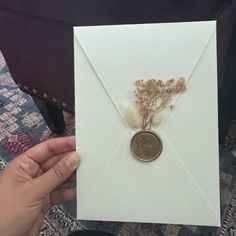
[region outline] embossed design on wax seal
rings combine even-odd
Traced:
[[[133,137],[130,144],[131,151],[134,157],[139,160],[144,161],[150,161],[154,160],[159,157],[162,151],[162,142],[159,136],[154,132],[150,130],[144,130],[137,132]]]

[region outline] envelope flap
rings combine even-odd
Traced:
[[[75,93],[76,99],[79,93],[79,99],[75,100],[76,115],[78,115],[76,125],[76,137],[79,137],[79,142],[76,142],[76,149],[79,150],[83,160],[83,165],[81,165],[80,170],[77,175],[80,180],[81,173],[86,181],[80,181],[79,185],[79,189],[83,191],[83,195],[86,195],[87,191],[94,182],[95,179],[99,176],[101,171],[110,159],[112,153],[121,141],[127,131],[127,130],[110,99],[107,96],[106,92],[101,85],[88,60],[77,40],[74,40],[75,60],[75,74],[79,76],[80,80],[76,79],[75,84],[76,89]],[[109,119],[104,119],[104,114],[109,114]],[[92,114],[89,116],[83,115],[85,114]],[[86,124],[89,124],[89,128]],[[107,155],[108,152],[111,155]]]
[[[148,163],[141,163],[128,155],[129,151],[128,149],[129,137],[127,136],[116,150],[112,159],[101,172],[101,176],[94,178],[93,185],[80,188],[80,203],[78,206],[78,218],[85,219],[92,214],[94,220],[104,220],[127,221],[131,220],[129,213],[132,212],[132,221],[137,222],[143,221],[143,219],[150,223],[154,222],[165,223],[169,221],[176,224],[180,224],[185,219],[185,224],[205,224],[218,225],[220,221],[217,213],[214,208],[205,195],[201,190],[200,186],[191,177],[178,158],[173,147],[163,150],[163,156],[166,158],[159,158],[156,162]],[[89,150],[90,156],[94,156],[94,150]],[[100,214],[101,210],[106,217],[101,218]],[[193,214],[195,218],[189,217],[186,220],[186,216]],[[159,211],[159,215],[154,213]],[[96,170],[96,166],[92,167]],[[85,182],[84,176],[82,177]]]
[[[90,62],[114,99],[121,105],[127,97],[134,84],[129,83],[138,79],[160,78],[164,80],[173,75],[183,75],[188,79],[197,64],[200,57],[215,29],[215,21],[209,21],[201,25],[201,22],[187,23],[146,24],[132,25],[106,26],[80,27],[75,27],[75,33]]]
[[[220,213],[219,202],[219,180],[218,171],[211,171],[212,170],[219,170],[218,153],[218,130],[215,128],[218,127],[217,94],[217,73],[216,48],[216,31],[212,37],[198,64],[198,65],[188,82],[188,88],[184,95],[180,97],[176,104],[176,106],[169,117],[165,120],[159,130],[162,136],[165,135],[168,140],[168,144],[174,147],[176,152],[183,162],[186,168],[199,185],[217,212]],[[209,71],[211,72],[211,76],[209,78]],[[209,191],[209,186],[211,186],[211,191]],[[186,139],[189,141],[182,141]],[[209,171],[212,173],[209,175]]]

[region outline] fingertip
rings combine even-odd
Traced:
[[[76,153],[78,152],[73,151],[75,152],[73,152],[66,158],[65,162],[68,167],[73,170],[74,170],[79,166],[80,162],[80,156]]]

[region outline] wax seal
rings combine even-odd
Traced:
[[[130,146],[132,155],[137,159],[141,161],[146,161],[144,162],[152,161],[159,157],[162,151],[163,144],[160,138],[154,131],[150,130],[141,130],[134,135],[131,141]]]

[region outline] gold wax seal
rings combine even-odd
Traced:
[[[154,159],[158,158],[162,151],[162,142],[159,136],[154,132],[150,130],[143,130],[138,132],[133,136],[133,137],[130,144],[131,151],[134,157],[139,160],[144,161],[146,162],[156,160]]]

